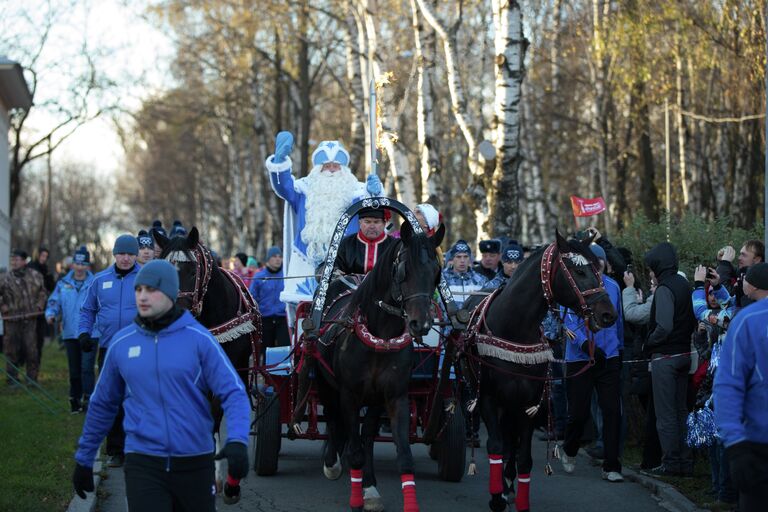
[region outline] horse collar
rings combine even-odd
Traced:
[[[411,344],[413,337],[409,334],[407,324],[403,333],[396,337],[387,339],[378,337],[372,334],[369,330],[364,317],[359,309],[354,316],[353,327],[355,334],[364,344],[378,352],[389,352],[398,351]]]

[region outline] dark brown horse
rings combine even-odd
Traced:
[[[323,335],[319,345],[322,358],[330,363],[330,368],[320,365],[318,384],[328,424],[329,439],[324,458],[327,477],[331,468],[338,465],[337,455],[346,442],[347,460],[350,466],[351,486],[350,508],[354,511],[362,511],[364,506],[363,487],[367,497],[378,496],[373,468],[373,438],[378,428],[378,412],[383,408],[389,416],[393,440],[396,447],[406,512],[416,511],[414,468],[409,441],[410,416],[408,394],[413,358],[412,339],[428,334],[433,322],[432,298],[440,279],[440,267],[436,250],[444,234],[443,226],[431,238],[422,233],[415,234],[409,223],[403,223],[401,240],[382,254],[373,269],[343,304],[340,315],[330,315],[350,320],[350,324],[334,326]],[[368,408],[364,425],[365,432],[361,436],[360,413],[362,407]]]
[[[480,412],[488,431],[487,449],[490,466],[490,510],[498,512],[508,509],[508,494],[514,495],[514,480],[517,475],[518,485],[515,505],[518,512],[529,510],[529,489],[532,464],[531,445],[535,415],[544,400],[544,387],[552,353],[542,334],[541,323],[549,309],[559,304],[579,313],[593,332],[616,322],[617,314],[604,288],[594,256],[588,247],[590,242],[567,241],[557,233],[555,242],[531,255],[516,271],[500,292],[490,295],[475,309],[466,334],[463,360],[465,372],[478,390]],[[505,449],[510,456],[506,466],[502,468]]]

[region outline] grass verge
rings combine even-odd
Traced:
[[[55,415],[45,409],[22,389],[8,387],[4,381],[0,381],[0,439],[2,443],[2,460],[0,464],[0,510],[27,511],[61,511],[66,509],[73,495],[71,483],[71,476],[74,465],[73,456],[76,443],[82,428],[84,415],[70,415],[68,401],[68,375],[66,353],[54,342],[44,347],[39,379],[41,385],[57,402],[50,406],[58,411]]]
[[[707,450],[695,450],[695,457],[693,477],[653,477],[672,486],[698,506],[705,509],[720,510],[712,504],[717,500],[708,493],[711,489],[711,470]],[[642,458],[642,446],[628,444],[625,448],[623,456],[623,464],[639,472],[639,468]]]

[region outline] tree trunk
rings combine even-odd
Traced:
[[[638,128],[640,135],[638,142],[638,152],[640,163],[640,170],[639,174],[640,182],[640,195],[639,200],[646,217],[653,222],[659,222],[658,197],[655,182],[655,166],[650,136],[650,119],[649,108],[645,96],[645,84],[644,80],[639,80],[632,86],[637,107]]]
[[[366,133],[364,121],[365,117],[363,83],[360,67],[356,57],[357,28],[353,14],[349,13],[344,24],[344,41],[346,60],[346,74],[348,91],[348,97],[350,104],[350,131],[349,135],[350,145],[349,149],[350,157],[350,167],[353,171],[361,169],[365,164]]]
[[[683,206],[686,211],[689,203],[689,187],[686,169],[686,145],[685,128],[683,114],[683,92],[681,46],[679,34],[676,37],[675,61],[676,81],[676,117],[678,144],[679,166],[679,171],[683,196]]]
[[[519,195],[518,169],[521,161],[520,144],[520,104],[522,84],[525,71],[524,66],[525,53],[528,43],[523,34],[522,12],[517,0],[493,0],[492,4],[494,21],[496,62],[495,95],[496,145],[497,161],[490,190],[490,205],[491,233],[496,236],[506,235],[514,238],[520,236]],[[534,181],[532,185],[538,185],[539,190],[534,190],[533,194],[540,194],[541,185],[540,176],[532,167]],[[543,208],[537,204],[536,221],[543,225]],[[529,199],[541,201],[541,195]]]
[[[479,159],[476,138],[469,127],[473,125],[469,120],[463,89],[458,68],[459,61],[456,51],[455,33],[458,23],[450,31],[439,21],[432,7],[427,0],[417,0],[419,8],[425,19],[440,37],[443,45],[449,92],[451,101],[451,109],[455,120],[467,144],[467,162],[472,177],[471,194],[471,200],[477,228],[476,235],[481,238],[485,238],[491,228],[487,223],[488,217],[488,208],[484,168]]]
[[[436,146],[432,85],[434,77],[435,33],[431,27],[424,27],[419,18],[418,9],[415,0],[411,0],[418,77],[417,92],[417,110],[416,115],[418,144],[420,159],[420,193],[421,201],[435,205],[438,201],[437,180],[439,169],[439,157]]]

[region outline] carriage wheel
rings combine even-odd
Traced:
[[[278,462],[278,457],[281,445],[280,401],[278,395],[273,395],[271,398],[261,401],[257,409],[257,415],[261,415],[258,425],[254,458],[254,469],[259,476],[269,476],[273,475],[277,472]]]
[[[465,470],[466,454],[465,423],[461,406],[457,406],[453,414],[449,419],[436,445],[436,450],[438,466],[438,475],[441,480],[452,482],[460,482]]]

